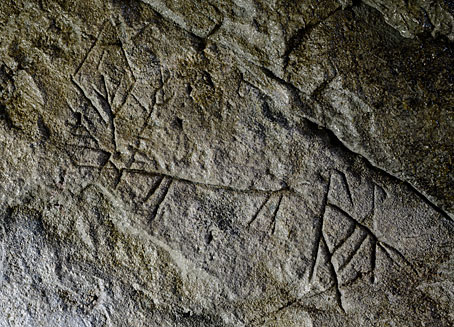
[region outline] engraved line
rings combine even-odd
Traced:
[[[336,298],[337,303],[342,312],[345,314],[346,312],[343,306],[342,299],[342,295],[340,290],[340,286],[338,278],[336,271],[332,262],[332,255],[329,251],[325,237],[322,234],[322,243],[327,255],[328,259],[328,266],[330,273],[331,276],[333,280],[335,288]]]
[[[112,109],[111,104],[108,100],[108,93],[106,85],[106,90],[106,96],[105,96],[99,91],[95,88],[93,88],[95,92],[106,104],[105,109],[106,107],[106,113],[108,117],[110,125],[111,125],[111,134],[112,140],[111,140],[114,147],[115,151],[118,151],[117,148],[116,130],[115,123],[115,115]],[[105,85],[105,78],[103,74],[101,75]]]
[[[415,274],[418,275],[418,274],[415,268],[406,258],[401,252],[389,244],[388,244],[384,242],[380,242],[380,244],[382,247],[387,249],[387,251],[392,252],[398,256],[406,265],[410,267]]]
[[[332,253],[334,254],[354,233],[356,229],[356,224],[352,224],[352,226],[348,231],[348,232],[344,238],[333,248]]]
[[[354,206],[354,204],[352,195],[348,181],[347,177],[345,173],[339,170],[335,169],[332,169],[337,172],[338,176],[339,174],[346,188],[347,194],[347,195],[352,206],[353,208]],[[333,176],[333,174],[331,174],[330,178],[334,177]]]
[[[328,182],[325,194],[323,199],[321,216],[318,219],[315,234],[316,239],[314,247],[312,250],[312,255],[313,260],[312,260],[309,272],[309,281],[313,281],[316,262],[317,262],[319,249],[322,238],[324,238],[323,233],[323,227],[324,217],[326,213],[326,209],[328,204],[329,191],[331,187],[331,177]]]
[[[114,93],[112,98],[112,102],[113,104],[115,100],[119,90],[121,87],[122,83],[124,80],[124,78],[125,74],[122,74],[120,78],[120,80],[118,84],[119,85],[115,87]]]
[[[105,28],[106,22],[108,21],[105,21],[96,39],[93,43],[92,45],[85,55],[83,59],[77,68],[74,74],[74,76],[78,74],[83,65],[86,61],[87,60],[89,55],[100,39],[101,35]]]
[[[123,45],[123,41],[119,38],[120,43],[120,47],[123,54],[127,63],[129,71],[135,83],[136,79],[137,80],[132,69],[132,66],[130,62],[129,57],[127,54],[126,50],[125,50]]]
[[[154,183],[154,184],[150,189],[144,198],[142,202],[142,204],[146,203],[151,197],[158,189],[158,188],[162,186],[163,182],[165,177],[163,176],[162,175],[159,181],[159,182]]]
[[[281,194],[274,212],[273,215],[274,218],[270,225],[271,233],[271,235],[274,235],[276,229],[277,219],[277,215],[279,211],[282,200],[284,195],[282,194]],[[272,226],[272,230],[271,228]]]
[[[122,110],[128,99],[131,94],[132,90],[134,87],[136,83],[136,81],[133,81],[133,82],[128,89],[127,88],[126,94],[123,99],[122,102],[118,108],[118,109],[115,110],[116,114],[120,113]],[[114,100],[117,94],[117,91],[116,91],[114,96]]]
[[[335,205],[331,203],[329,204],[332,208],[333,207],[343,213],[350,220],[357,224],[358,226],[366,232],[373,238],[376,240],[378,245],[384,249],[389,255],[388,251],[382,246],[385,245],[391,252],[391,250],[397,254],[407,265],[411,267],[411,268],[415,274],[418,274],[417,271],[411,263],[406,259],[404,255],[395,248],[388,244],[378,239],[376,235],[366,226],[360,223],[356,220],[344,210],[336,205]],[[393,262],[394,260],[393,259],[391,258]]]
[[[100,71],[101,65],[104,59],[104,57],[106,53],[105,49],[103,49],[100,59],[97,66],[97,71]]]
[[[106,96],[105,96],[107,103],[111,105],[111,103],[108,89],[106,79],[104,74],[101,74],[102,82],[103,80],[103,85],[105,90]]]
[[[249,189],[241,189],[229,186],[216,184],[210,184],[198,181],[191,180],[156,171],[152,171],[139,169],[125,168],[119,169],[115,167],[118,171],[123,170],[126,172],[140,174],[148,176],[165,176],[177,181],[184,183],[194,184],[204,188],[211,189],[220,189],[228,191],[249,194],[277,194],[283,192],[289,192],[289,188],[287,187],[281,189],[271,190]],[[94,169],[98,169],[102,167],[96,166],[90,166]],[[292,189],[292,193],[298,194],[299,193]],[[114,165],[112,161],[110,162]]]
[[[377,257],[376,259],[377,247],[377,241],[376,239],[372,237],[371,240],[372,244],[371,245],[371,255],[370,259],[371,269],[371,277],[370,281],[375,284],[376,282],[376,274],[375,276],[376,263]]]
[[[247,224],[247,225],[249,228],[252,224],[257,218],[265,206],[271,198],[272,194],[270,194],[262,203],[259,207],[255,214],[254,214],[252,218]]]
[[[339,268],[338,271],[341,272],[344,268],[348,267],[347,266],[352,260],[356,254],[357,254],[368,235],[367,233],[364,233],[359,240],[344,262]]]
[[[150,218],[150,223],[154,223],[153,222],[156,218],[158,214],[160,209],[166,198],[170,188],[173,182],[173,179],[169,179],[169,181],[165,183],[168,185],[163,184],[162,188],[163,186],[164,191],[159,200],[157,205],[156,205],[149,218]]]
[[[71,80],[72,82],[76,87],[82,94],[84,98],[88,101],[98,114],[101,119],[103,120],[106,125],[108,125],[108,121],[107,120],[101,113],[97,107],[98,106],[95,106],[91,99],[88,97],[83,89],[79,84],[74,78],[72,75]]]

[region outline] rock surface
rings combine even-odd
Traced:
[[[47,0],[24,1],[4,0],[0,6],[0,326],[452,326],[454,322],[454,177],[453,173],[454,139],[454,9],[452,1],[332,1],[201,1],[133,0],[85,1]]]

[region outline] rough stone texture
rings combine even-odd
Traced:
[[[60,0],[22,1],[4,0],[0,6],[0,326],[452,326],[454,322],[454,174],[454,90],[453,1],[219,1],[70,1]]]

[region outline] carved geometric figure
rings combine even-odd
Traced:
[[[275,231],[278,215],[282,200],[284,195],[282,194],[270,194],[266,199],[259,207],[257,211],[252,218],[248,223],[248,226],[255,226],[256,230],[261,230],[264,232],[268,231],[269,235],[273,235]]]
[[[352,260],[354,260],[358,254],[359,251],[368,235],[364,231],[359,228],[355,228],[354,232],[346,239],[342,243],[336,250],[336,252],[332,252],[333,254],[333,264],[336,270],[336,271],[340,271],[350,264]]]
[[[161,0],[49,1],[0,0],[0,258],[0,325],[17,326],[264,326],[453,326],[449,269],[453,243],[453,225],[446,211],[453,208],[449,195],[450,138],[453,53],[449,42],[440,37],[433,39],[428,34],[449,35],[451,15],[446,1],[432,8],[418,0],[400,9],[385,1],[306,0],[298,2]],[[422,17],[425,27],[411,39],[403,39],[390,25],[414,15]],[[445,24],[439,23],[433,13],[440,12]],[[419,21],[410,19],[408,29]]]
[[[340,203],[348,208],[354,208],[354,201],[350,187],[347,177],[345,173],[337,170],[332,170],[330,177],[330,189],[328,195],[328,200],[334,203]]]
[[[323,228],[323,232],[327,241],[328,248],[333,254],[353,233],[355,231],[356,225],[346,217],[341,217],[345,214],[334,209],[330,206],[327,205],[324,217]]]

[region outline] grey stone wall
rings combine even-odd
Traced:
[[[237,0],[233,1],[99,0],[5,0],[0,3],[0,326],[452,326],[454,322],[454,169],[454,5],[452,1],[283,1]]]

